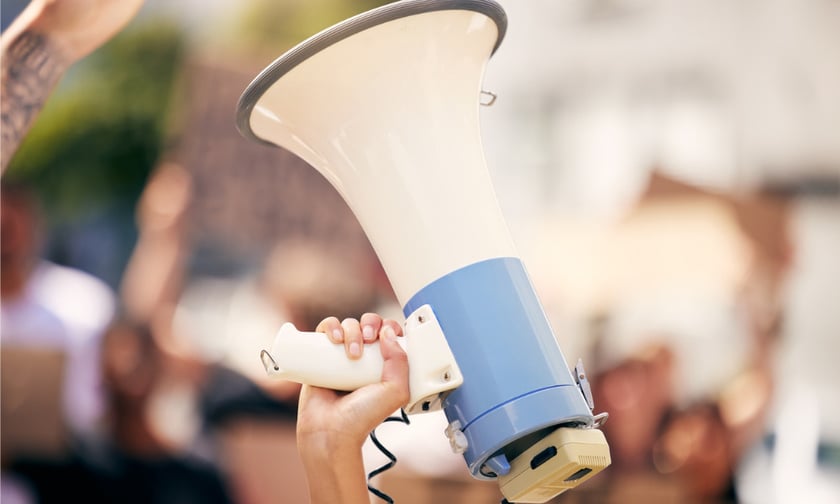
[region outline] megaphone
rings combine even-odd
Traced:
[[[450,426],[446,431],[454,450],[461,452],[473,477],[498,480],[503,494],[510,502],[542,502],[587,480],[610,463],[608,445],[598,426],[603,416],[593,414],[591,394],[581,365],[572,376],[514,244],[499,206],[484,157],[478,126],[484,67],[502,40],[508,23],[503,7],[491,0],[403,0],[362,13],[312,36],[275,60],[255,78],[240,97],[236,123],[243,136],[292,151],[320,172],[339,192],[357,218],[381,262],[406,317],[406,347],[411,375],[409,413],[443,409]],[[324,338],[300,338],[294,327],[284,326],[262,359],[269,373],[307,383],[348,390],[379,379],[375,361],[379,352],[368,351],[363,362],[348,361],[340,348],[331,353],[311,345],[333,345]]]

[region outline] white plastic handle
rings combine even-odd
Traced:
[[[350,391],[381,380],[383,362],[378,343],[366,344],[360,359],[352,360],[346,356],[344,345],[330,341],[324,333],[299,332],[292,323],[286,323],[279,330],[270,351],[262,351],[261,358],[268,374],[278,378],[338,390]],[[410,398],[406,409],[407,414],[439,410],[443,394],[463,384],[463,377],[434,314],[428,305],[424,305],[409,316],[405,325],[405,336],[398,340],[408,356]]]

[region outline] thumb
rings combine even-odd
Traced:
[[[409,381],[407,356],[397,340],[396,334],[391,327],[385,326],[381,332],[379,345],[383,361],[383,368],[380,382],[362,387],[344,398],[363,430],[365,435],[389,415],[406,404],[409,398]]]
[[[383,370],[381,379],[382,383],[394,389],[395,401],[400,393],[404,393],[404,397],[400,396],[404,400],[399,406],[403,405],[408,401],[409,395],[408,364],[407,355],[398,341],[394,330],[391,326],[387,325],[383,327],[380,339],[380,349],[383,360]]]

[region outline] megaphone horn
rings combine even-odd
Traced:
[[[361,224],[381,262],[409,321],[418,310],[431,310],[464,380],[450,393],[437,391],[450,426],[447,430],[453,444],[462,454],[474,478],[499,480],[506,498],[520,502],[542,502],[585,480],[609,464],[609,451],[578,381],[571,374],[507,228],[486,165],[478,127],[484,67],[503,38],[508,22],[503,8],[492,0],[407,0],[389,4],[348,19],[304,41],[273,62],[247,87],[238,104],[237,126],[246,137],[288,149],[316,168],[341,194]],[[318,379],[304,373],[303,381]],[[409,350],[410,369],[416,367]],[[271,366],[271,354],[263,360]]]

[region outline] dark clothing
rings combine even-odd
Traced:
[[[12,472],[28,481],[36,492],[40,504],[79,502],[94,504],[114,503],[131,504],[227,504],[232,502],[225,478],[218,465],[212,462],[219,454],[213,444],[213,432],[240,418],[263,418],[294,422],[296,414],[295,406],[277,401],[242,374],[220,365],[213,365],[199,395],[199,403],[203,432],[189,454],[185,453],[141,457],[127,453],[106,439],[89,437],[75,442],[68,457],[62,460],[18,460],[9,468]],[[195,454],[208,443],[210,447],[206,457]]]
[[[104,442],[87,442],[77,447],[67,459],[60,461],[19,461],[11,468],[13,472],[27,480],[37,492],[38,502],[42,504],[80,502],[95,504],[101,503],[148,504],[227,504],[232,502],[224,481],[217,468],[208,462],[188,455],[168,455],[140,458],[122,452],[112,445]]]
[[[245,375],[222,365],[211,365],[207,379],[200,393],[199,406],[205,429],[212,431],[223,426],[228,422],[244,417],[274,419],[281,421],[295,421],[297,412],[296,404],[286,404],[272,397]]]

